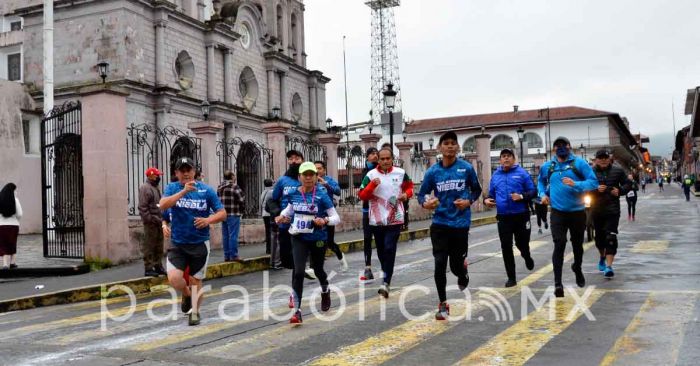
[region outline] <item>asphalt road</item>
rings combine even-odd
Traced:
[[[447,365],[697,365],[700,358],[700,280],[700,199],[685,202],[679,187],[672,185],[662,193],[654,185],[639,199],[637,221],[628,223],[626,213],[621,220],[620,245],[615,278],[607,281],[597,270],[597,252],[591,242],[586,244],[584,266],[587,288],[569,287],[565,299],[550,303],[553,280],[551,269],[551,236],[533,231],[531,244],[536,265],[533,271],[525,270],[522,258],[516,258],[519,287],[504,289],[505,276],[495,225],[474,228],[470,234],[469,267],[471,282],[467,294],[456,290],[456,277],[448,275],[452,321],[437,322],[433,315],[438,301],[434,286],[431,247],[428,239],[401,244],[390,298],[384,302],[376,293],[377,283],[361,288],[357,280],[363,261],[361,252],[349,254],[351,271],[334,274],[330,282],[335,286],[331,312],[314,316],[308,301],[319,284],[306,280],[303,326],[293,327],[288,324],[287,288],[265,295],[264,284],[290,286],[291,271],[252,274],[205,282],[213,288],[204,300],[202,325],[189,328],[186,317],[179,312],[179,302],[168,294],[137,299],[133,306],[124,298],[0,314],[0,365],[259,365],[286,364],[343,365]],[[564,268],[564,285],[575,286],[568,255]],[[327,259],[326,271],[340,270],[335,257]],[[278,320],[264,314],[265,307],[277,314]],[[232,319],[242,314],[247,306],[249,318]],[[248,301],[243,305],[241,290],[248,292]],[[375,252],[373,260],[375,271],[379,267]],[[112,317],[122,316],[121,321],[107,317],[107,309]],[[224,289],[232,284],[243,287]]]

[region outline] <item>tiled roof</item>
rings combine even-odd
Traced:
[[[514,123],[514,112],[509,112],[461,116],[416,120],[409,124],[406,128],[407,133],[415,133],[450,129],[471,128],[475,127]],[[549,114],[550,120],[557,120],[587,118],[613,115],[615,113],[572,106],[550,108]],[[547,120],[546,110],[524,110],[517,113],[517,123],[522,123],[543,122]]]

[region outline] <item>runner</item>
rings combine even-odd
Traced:
[[[181,310],[189,315],[188,325],[198,325],[201,319],[199,311],[203,296],[201,281],[205,278],[210,249],[209,241],[210,235],[208,226],[226,220],[226,212],[214,189],[200,181],[194,181],[194,172],[195,163],[189,158],[182,158],[177,161],[176,168],[176,175],[179,181],[170,184],[165,188],[164,196],[159,202],[161,211],[170,210],[171,222],[170,233],[172,245],[168,250],[167,259],[167,269],[168,279],[172,287],[182,294]],[[189,275],[186,280],[184,273],[189,266]],[[193,292],[196,296],[192,300]],[[210,215],[213,210],[214,214]]]
[[[508,278],[504,287],[512,287],[517,284],[516,277],[515,263],[513,251],[513,239],[515,239],[515,245],[519,250],[528,270],[533,270],[534,262],[530,254],[529,246],[531,225],[528,204],[537,193],[528,172],[515,163],[515,155],[512,149],[505,148],[500,153],[500,161],[501,165],[491,178],[488,196],[483,201],[489,207],[497,207],[498,230],[500,239],[504,264]]]
[[[339,184],[331,177],[326,174],[327,171],[325,162],[321,161],[315,161],[314,164],[318,173],[318,182],[327,190],[330,201],[334,203],[334,196],[340,196],[341,192]],[[326,229],[327,233],[327,247],[334,252],[341,264],[341,269],[344,273],[348,268],[348,264],[346,259],[338,244],[334,241],[335,227],[329,225]]]
[[[597,190],[593,191],[592,208],[592,217],[594,225],[595,243],[600,255],[598,268],[607,278],[611,278],[615,275],[612,266],[618,247],[618,228],[620,216],[620,207],[619,196],[626,195],[630,188],[632,182],[628,180],[623,169],[612,164],[612,157],[607,150],[603,149],[596,152],[595,157],[595,164],[593,169],[598,181]]]
[[[635,221],[636,209],[636,202],[637,204],[639,186],[637,182],[631,174],[627,177],[632,183],[628,192],[626,198],[628,209],[628,221]]]
[[[690,189],[693,184],[692,180],[687,174],[683,176],[683,180],[681,183],[681,185],[683,189],[686,200],[688,203],[690,200]]]
[[[369,224],[375,239],[377,251],[383,273],[383,282],[378,291],[386,299],[389,295],[390,287],[394,266],[397,248],[397,243],[401,227],[404,222],[404,207],[402,203],[410,198],[413,194],[413,183],[403,169],[393,166],[393,151],[389,148],[383,148],[379,153],[379,166],[367,173],[360,187],[359,196],[362,201],[369,201]]]
[[[280,210],[287,206],[284,195],[296,189],[300,184],[298,180],[299,172],[299,167],[303,160],[303,154],[295,150],[290,150],[286,153],[287,161],[289,167],[284,176],[280,177],[273,188],[272,199],[277,203]],[[294,262],[292,256],[291,238],[289,232],[289,225],[285,224],[281,224],[278,229],[279,231],[278,235],[280,254],[281,266],[290,269],[294,269]],[[279,214],[270,212],[274,217]]]
[[[549,226],[547,220],[548,209],[546,205],[542,204],[541,199],[537,197],[533,199],[535,205],[535,209],[537,217],[538,229],[538,233],[543,234],[542,227],[543,222],[545,230],[549,229]]]
[[[331,300],[327,277],[323,267],[326,250],[325,242],[327,238],[326,227],[335,225],[341,221],[325,189],[318,183],[317,170],[312,162],[304,162],[299,168],[301,186],[285,194],[287,206],[275,220],[279,224],[291,224],[289,232],[292,237],[293,258],[295,266],[292,279],[294,307],[295,311],[289,322],[293,324],[302,324],[301,301],[303,292],[304,270],[308,257],[311,256],[311,263],[321,286],[321,311],[329,311],[331,304]]]
[[[569,140],[565,137],[557,137],[552,144],[556,155],[542,166],[538,179],[538,193],[543,205],[551,205],[551,230],[554,247],[552,258],[555,281],[555,297],[564,297],[564,290],[562,282],[562,270],[568,231],[570,235],[574,256],[574,262],[571,267],[576,276],[576,282],[579,287],[585,286],[585,278],[581,269],[583,253],[583,242],[586,225],[586,215],[584,210],[583,197],[584,192],[596,189],[598,185],[596,177],[591,168],[584,160],[571,153],[571,146]]]
[[[467,288],[469,281],[467,269],[464,264],[468,253],[468,237],[471,220],[471,203],[478,199],[482,191],[473,167],[466,160],[457,159],[456,155],[460,151],[456,134],[450,131],[442,135],[439,140],[438,147],[443,156],[441,162],[430,167],[425,174],[418,197],[418,202],[425,208],[429,210],[435,210],[430,230],[435,264],[434,276],[439,298],[438,310],[436,314],[436,320],[445,320],[449,314],[449,306],[446,302],[446,270],[449,259],[450,270],[458,279],[458,285],[461,291]],[[428,196],[432,192],[435,197]]]
[[[360,281],[365,282],[370,282],[374,280],[374,276],[371,269],[372,247],[372,241],[373,235],[369,221],[369,201],[363,201],[363,214],[362,218],[363,234],[363,247],[365,262],[365,267],[364,274],[360,276]],[[376,168],[378,161],[378,150],[373,147],[367,148],[365,166],[363,170],[363,182],[368,172]]]

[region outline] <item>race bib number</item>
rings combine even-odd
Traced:
[[[633,191],[631,191],[627,193],[627,197],[633,198],[634,196],[635,198],[635,192]]]
[[[294,219],[291,225],[290,230],[290,234],[311,233],[314,231],[314,225],[313,221],[315,217],[314,215],[302,214],[295,214]]]

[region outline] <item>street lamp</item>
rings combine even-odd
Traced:
[[[407,134],[405,132],[402,134],[403,140],[403,142],[406,142],[407,138]]]
[[[333,122],[331,118],[329,118],[326,120],[327,132],[330,132],[331,131],[332,123]]]
[[[585,150],[586,150],[582,142],[580,146],[581,157],[585,159]]]
[[[274,119],[278,119],[280,118],[280,114],[281,110],[280,107],[276,106],[272,108],[272,118]]]
[[[206,100],[204,100],[200,106],[202,115],[204,116],[204,120],[207,121],[210,114],[210,105],[208,101]]]
[[[105,61],[101,62],[97,64],[99,74],[102,79],[103,83],[105,83],[109,70],[109,63]]]
[[[385,105],[389,112],[389,125],[390,141],[392,152],[394,147],[393,139],[394,131],[393,110],[395,106],[395,100],[397,93],[393,88],[394,86],[390,81],[386,88],[383,92]]]
[[[431,150],[433,149],[434,139],[435,138],[431,137],[428,142],[429,144],[429,146]]]
[[[373,124],[373,120],[371,119],[367,121],[368,131],[369,129],[369,134],[372,134]]]
[[[523,161],[523,143],[524,135],[525,131],[522,125],[520,125],[517,131],[517,135],[519,139],[520,149],[520,163],[522,167]],[[514,109],[517,113],[517,106],[514,106]]]

